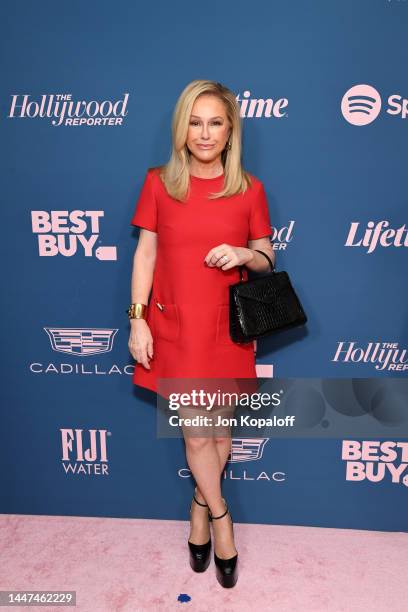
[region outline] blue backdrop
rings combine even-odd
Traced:
[[[3,187],[2,411],[0,488],[2,513],[18,513],[187,519],[193,484],[181,439],[157,439],[155,395],[132,385],[133,360],[128,351],[129,326],[125,312],[129,302],[132,259],[139,232],[129,223],[147,167],[163,164],[170,156],[170,117],[179,94],[191,80],[199,78],[221,81],[237,94],[243,118],[243,164],[265,183],[277,252],[277,269],[288,270],[309,318],[307,327],[258,342],[257,366],[273,366],[274,377],[403,377],[407,375],[406,225],[406,185],[408,86],[406,63],[407,2],[394,0],[232,1],[199,3],[190,2],[73,1],[65,5],[25,2],[3,2],[1,115]],[[235,521],[402,531],[407,529],[406,486],[386,476],[377,482],[347,480],[341,440],[269,440],[257,442],[259,451],[240,463],[232,457],[226,468],[224,488]]]

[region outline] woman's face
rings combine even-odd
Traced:
[[[196,157],[199,162],[213,162],[220,156],[227,142],[231,131],[224,104],[220,99],[212,95],[203,95],[195,100],[190,118],[186,144],[192,155]]]

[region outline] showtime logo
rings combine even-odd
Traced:
[[[38,253],[40,257],[50,257],[60,255],[70,258],[79,252],[86,257],[95,257],[100,260],[117,260],[117,246],[103,246],[95,247],[100,235],[100,218],[104,216],[104,211],[89,211],[76,210],[72,211],[31,211],[32,232],[38,236]]]
[[[408,232],[405,223],[397,229],[388,228],[390,224],[387,220],[383,220],[376,223],[370,220],[367,224],[367,227],[361,230],[359,228],[360,222],[352,222],[350,228],[344,247],[363,247],[367,248],[367,254],[372,253],[378,246],[386,248],[391,246],[394,247],[408,247]]]
[[[276,100],[270,99],[272,98],[262,99],[252,98],[250,90],[245,90],[242,95],[240,94],[236,95],[236,100],[240,108],[240,116],[246,118],[259,118],[263,117],[268,118],[282,118],[289,115],[288,114],[285,109],[288,107],[288,99],[282,98]]]
[[[13,119],[50,119],[53,126],[122,126],[124,117],[128,114],[126,109],[129,93],[125,93],[124,98],[116,101],[107,100],[99,101],[73,100],[72,94],[43,94],[39,101],[31,100],[31,96],[27,94],[21,95],[12,95],[11,105],[8,117]]]
[[[365,84],[361,84],[351,87],[344,95],[341,102],[341,111],[345,119],[351,124],[357,126],[361,126],[369,124],[377,118],[380,112],[382,104],[381,97],[378,91],[372,86]],[[404,119],[408,116],[408,100],[397,93],[389,96],[387,101],[388,105],[386,112],[387,114],[397,116]]]
[[[376,483],[386,480],[396,484],[403,484],[408,487],[408,442],[381,441],[366,441],[342,440],[342,458],[346,463],[346,480],[354,482],[368,481]]]
[[[231,443],[231,451],[227,463],[235,463],[254,462],[262,459],[264,447],[270,438],[232,438]],[[251,470],[247,468],[241,469],[226,468],[223,473],[224,480],[243,481],[264,481],[278,483],[286,481],[286,473],[278,471],[271,472]],[[179,478],[192,478],[191,471],[186,468],[177,470]]]
[[[375,366],[376,371],[384,371],[403,372],[408,370],[408,365],[407,350],[398,348],[398,343],[378,342],[370,342],[363,347],[359,347],[354,341],[342,341],[337,343],[337,349],[332,362],[353,363],[368,363]]]
[[[65,473],[69,473],[87,475],[109,475],[108,467],[107,446],[107,442],[108,436],[111,436],[111,432],[104,429],[91,429],[87,430],[79,429],[67,429],[61,428],[62,463]]]

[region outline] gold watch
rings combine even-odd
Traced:
[[[138,319],[142,318],[144,319],[146,318],[147,306],[146,304],[138,303],[132,303],[126,311],[129,319]]]

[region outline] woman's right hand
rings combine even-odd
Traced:
[[[145,319],[130,319],[131,328],[128,346],[130,352],[135,360],[143,365],[145,368],[150,369],[149,360],[153,358],[153,338],[149,327]]]

